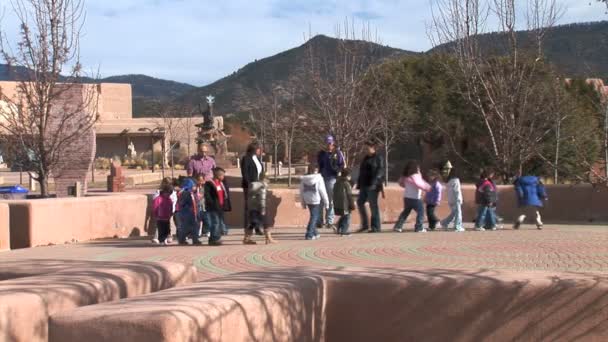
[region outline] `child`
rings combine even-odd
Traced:
[[[197,190],[197,186],[195,182],[192,178],[185,178],[182,184],[182,189],[178,197],[180,229],[178,231],[178,241],[180,245],[187,245],[186,239],[189,235],[191,236],[193,245],[200,245],[202,244],[199,239],[199,228],[198,224],[199,220],[199,206],[198,199],[196,195]]]
[[[205,236],[208,238],[210,237],[210,233],[209,228],[210,224],[207,219],[208,217],[205,213],[204,190],[204,186],[206,181],[204,174],[199,174],[201,175],[197,175],[196,179],[198,190],[196,195],[199,201],[199,224],[198,222],[199,230],[199,236]]]
[[[447,230],[450,223],[454,222],[455,230],[457,232],[464,232],[465,230],[462,224],[462,212],[463,196],[461,188],[461,184],[459,178],[458,178],[456,169],[451,168],[447,176],[447,185],[446,185],[448,204],[451,211],[450,215],[444,219],[441,223],[442,227]]]
[[[174,202],[171,196],[174,195],[174,190],[170,179],[163,179],[159,191],[159,195],[153,200],[153,216],[157,223],[158,239],[160,244],[165,245],[169,244],[168,238],[170,234],[170,226],[171,218],[174,213]]]
[[[476,194],[479,206],[477,218],[475,225],[475,229],[478,231],[485,231],[484,225],[493,231],[497,230],[496,210],[497,192],[496,186],[492,180],[494,176],[494,171],[490,169],[486,169],[482,173],[480,182],[478,184]]]
[[[173,215],[176,211],[177,199],[177,192],[175,188],[174,180],[170,178],[164,178],[161,182],[159,189],[155,191],[152,198],[154,202],[162,193],[163,189],[167,189],[171,188],[171,192],[170,197],[173,203],[172,208],[172,213],[174,222],[177,228],[177,220],[175,215]],[[155,237],[151,240],[154,244],[158,244],[161,242],[159,238],[159,233],[158,228],[155,233]],[[168,235],[165,241],[168,243],[172,242],[170,227],[169,225],[169,230]]]
[[[250,182],[247,194],[248,208],[248,220],[249,224],[248,227],[245,231],[245,236],[243,242],[245,244],[252,245],[257,243],[251,239],[252,238],[254,231],[264,229],[265,240],[266,244],[273,244],[278,242],[273,239],[269,228],[266,223],[266,205],[267,185],[264,179],[264,174],[260,174],[259,181]]]
[[[423,227],[424,215],[424,208],[422,200],[422,191],[431,192],[431,186],[423,180],[418,162],[412,160],[407,163],[402,176],[399,181],[399,185],[405,189],[404,194],[404,209],[394,227],[394,231],[399,232],[403,232],[403,226],[412,210],[413,210],[417,213],[415,228],[415,232],[420,233],[425,233],[428,231]]]
[[[308,173],[302,178],[300,186],[300,193],[302,205],[304,209],[308,208],[310,213],[310,217],[305,236],[305,240],[316,240],[320,238],[316,225],[319,220],[322,206],[326,209],[329,209],[329,202],[327,193],[322,176],[319,174],[314,166],[310,165],[308,169]]]
[[[547,201],[547,194],[544,186],[542,182],[538,177],[530,175],[519,177],[514,183],[521,215],[517,219],[514,225],[514,229],[519,229],[526,219],[526,215],[524,214],[528,208],[531,208],[534,213],[536,218],[535,222],[538,230],[542,230],[543,226],[542,218],[540,212],[544,205],[544,202]]]
[[[438,170],[431,170],[428,174],[428,178],[430,182],[431,191],[427,192],[425,197],[427,217],[428,219],[429,229],[433,231],[435,230],[439,221],[435,213],[436,207],[440,204],[442,195],[442,186],[439,180],[440,175]]]
[[[349,228],[351,219],[351,212],[355,210],[355,202],[352,193],[352,187],[350,183],[350,170],[344,169],[340,174],[333,189],[334,209],[336,215],[340,216],[338,223],[338,229],[337,233],[341,236],[350,236]]]
[[[214,246],[218,246],[222,245],[221,237],[225,230],[226,230],[224,220],[224,211],[229,211],[231,210],[229,190],[224,181],[225,175],[225,170],[221,168],[217,167],[213,169],[213,179],[205,183],[204,190],[204,199],[207,218],[210,225],[209,230],[210,232],[209,245]]]

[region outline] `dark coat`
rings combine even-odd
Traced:
[[[368,190],[379,191],[382,189],[385,175],[385,166],[384,159],[377,153],[371,156],[366,156],[362,162],[361,161],[359,176],[357,186],[360,190]]]
[[[497,202],[497,188],[494,182],[488,179],[485,179],[477,185],[476,193],[476,197],[479,196],[479,200],[478,204],[484,206],[495,206]]]
[[[250,183],[256,182],[260,180],[256,166],[252,155],[247,154],[242,157],[241,161],[242,189],[248,189]],[[262,174],[265,174],[264,165],[260,159],[262,167]]]
[[[333,198],[334,209],[337,216],[342,216],[351,212],[355,210],[355,202],[354,198],[352,194],[352,188],[348,180],[343,177],[339,177],[334,187]]]
[[[230,194],[230,190],[228,184],[224,181],[222,185],[224,189],[224,206],[220,206],[218,193],[214,181],[209,181],[204,184],[204,202],[206,211],[219,212],[223,211],[225,212],[229,212],[232,210]]]

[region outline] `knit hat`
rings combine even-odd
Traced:
[[[335,139],[332,135],[328,135],[325,139],[325,143],[328,144],[333,144],[335,143]]]

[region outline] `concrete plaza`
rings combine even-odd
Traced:
[[[196,266],[200,281],[241,272],[286,269],[302,266],[328,268],[361,267],[405,269],[433,269],[535,271],[589,273],[603,273],[608,271],[608,227],[604,225],[548,225],[541,232],[528,225],[517,231],[508,228],[494,232],[433,232],[418,234],[409,231],[405,233],[393,233],[387,225],[381,234],[355,234],[347,238],[335,236],[326,229],[321,230],[322,238],[316,241],[304,241],[304,228],[276,228],[275,235],[281,243],[274,245],[245,246],[241,244],[242,230],[233,228],[230,235],[224,239],[225,245],[220,247],[200,246],[174,246],[163,247],[154,245],[147,239],[105,240],[73,244],[33,248],[0,253],[0,264],[35,260],[156,261],[177,262]]]

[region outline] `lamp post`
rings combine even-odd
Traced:
[[[151,164],[152,172],[154,173],[155,172],[154,165],[155,167],[154,160],[154,135],[157,133],[164,133],[165,129],[161,127],[157,127],[153,129],[152,129],[144,127],[138,129],[138,131],[143,132],[148,132],[150,133],[151,143]],[[161,162],[161,163],[163,167],[162,172],[164,178],[164,161]],[[162,147],[164,153],[164,141]]]

